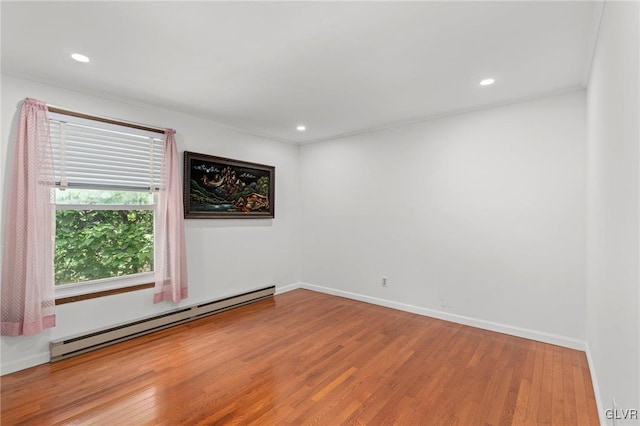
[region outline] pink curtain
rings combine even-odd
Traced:
[[[54,183],[53,165],[47,108],[45,103],[28,98],[23,101],[16,139],[11,178],[7,203],[3,249],[1,300],[1,334],[10,336],[29,335],[39,333],[44,329],[55,326],[54,268],[53,263],[55,219],[55,206],[52,196],[52,190]]]
[[[157,195],[157,206],[155,228],[155,254],[154,261],[155,279],[154,302],[169,301],[177,302],[188,297],[185,242],[182,191],[180,176],[181,170],[177,152],[174,130],[166,129],[165,134],[164,147],[163,184]]]

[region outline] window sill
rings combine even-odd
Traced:
[[[128,292],[137,291],[154,287],[153,278],[153,273],[145,273],[126,277],[122,277],[112,278],[76,284],[64,285],[55,288],[55,304],[58,305],[95,298],[108,296]]]
[[[82,294],[80,295],[56,298],[55,305],[60,305],[79,301],[102,297],[123,293],[141,290],[151,288],[152,288],[156,285],[153,283],[148,283],[146,284],[142,284],[126,287],[115,289]]]

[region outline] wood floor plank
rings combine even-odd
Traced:
[[[553,397],[552,402],[551,425],[560,425],[564,423],[563,400],[557,397],[563,394],[562,356],[561,348],[557,347],[553,347],[552,384],[552,392]]]
[[[257,425],[456,425],[599,424],[585,353],[306,290],[295,290],[266,300],[55,363],[43,365],[2,377],[0,392],[2,425],[55,425],[59,424],[124,425],[230,424]]]
[[[330,392],[345,381],[348,378],[352,376],[355,371],[357,371],[357,368],[351,367],[322,389],[310,398],[314,401],[317,402],[321,400]]]

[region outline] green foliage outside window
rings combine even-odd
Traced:
[[[55,266],[55,285],[66,284],[152,271],[154,250],[153,239],[153,210],[89,210],[91,205],[87,205],[87,210],[57,210],[56,215],[56,238],[54,262]],[[100,198],[102,204],[122,204],[122,192],[108,191],[92,191],[94,194],[73,194],[74,202],[84,197]],[[141,198],[133,193],[129,198]],[[108,197],[108,192],[112,193],[114,197]],[[70,197],[67,193],[63,197]]]

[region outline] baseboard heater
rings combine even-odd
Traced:
[[[51,362],[57,361],[150,333],[161,330],[217,313],[272,297],[275,293],[275,286],[270,286],[238,295],[186,307],[111,327],[94,331],[86,334],[66,338],[50,342],[50,354]]]

